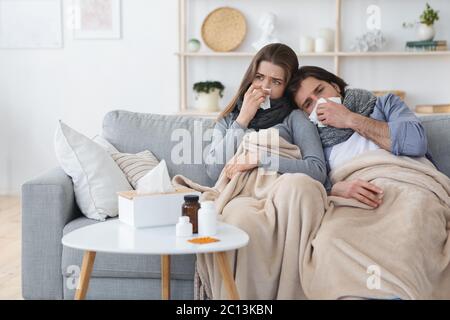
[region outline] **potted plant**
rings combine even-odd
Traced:
[[[433,40],[433,39],[435,35],[434,22],[439,20],[439,11],[436,11],[432,9],[428,3],[427,2],[425,10],[423,12],[420,17],[420,24],[417,30],[417,36],[420,41],[424,41]]]
[[[201,111],[214,112],[219,110],[219,99],[223,97],[223,92],[225,88],[221,82],[217,81],[206,81],[194,83],[193,88],[194,92],[196,93],[195,97],[196,103],[196,108]]]

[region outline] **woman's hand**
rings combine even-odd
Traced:
[[[359,180],[347,181],[342,181],[337,183],[333,185],[331,192],[331,196],[338,196],[346,198],[352,198],[357,200],[363,203],[368,205],[373,208],[377,208],[382,202],[383,190],[371,183],[357,179]]]
[[[244,95],[243,104],[239,114],[236,120],[240,126],[247,128],[250,122],[254,117],[260,106],[264,101],[266,97],[269,93],[263,90],[261,86],[252,84]]]
[[[257,167],[258,167],[258,159],[256,154],[254,153],[248,153],[246,154],[242,154],[236,158],[232,158],[226,165],[223,170],[224,170],[227,177],[231,180],[234,175],[240,172],[243,172],[251,170]]]

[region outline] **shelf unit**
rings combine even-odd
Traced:
[[[298,57],[336,57],[334,56],[343,57],[365,57],[388,56],[445,56],[450,55],[450,51],[439,51],[423,52],[419,51],[415,52],[399,51],[392,51],[390,52],[337,52],[315,53],[302,53],[298,54]],[[217,52],[209,52],[195,53],[187,52],[183,53],[181,52],[177,52],[176,55],[183,57],[252,57],[256,53],[242,52],[233,52],[227,53]]]
[[[187,36],[187,24],[188,4],[189,0],[179,0],[179,50],[176,54],[179,59],[179,74],[180,96],[180,108],[178,114],[192,115],[210,117],[215,117],[220,113],[214,112],[204,113],[188,107],[187,103],[188,99],[187,95],[188,91],[187,84],[187,66],[189,59],[193,58],[212,57],[225,57],[229,58],[244,57],[252,58],[256,52],[189,52],[186,50]],[[349,52],[341,51],[341,14],[342,0],[335,0],[335,7],[336,13],[335,18],[334,47],[334,51],[322,53],[299,53],[298,57],[330,57],[334,58],[334,73],[340,75],[340,58],[351,57],[403,57],[438,56],[450,56],[450,51],[413,52],[405,51]]]

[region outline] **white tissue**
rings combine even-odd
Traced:
[[[157,193],[174,192],[175,190],[170,180],[167,167],[165,160],[162,160],[159,164],[140,179],[138,180],[137,185],[137,189],[136,189],[138,193]]]
[[[327,103],[327,100],[323,98],[320,98],[317,102],[314,108],[309,117],[310,121],[317,125],[319,126],[317,127],[326,127],[326,125],[325,125],[318,120],[317,109],[320,104]],[[341,104],[342,102],[341,98],[339,97],[331,97],[327,99],[333,102]]]
[[[271,89],[268,89],[264,88],[262,89],[268,93],[268,94],[265,99],[265,101],[260,105],[260,109],[261,108],[265,110],[269,109],[271,106],[270,99]]]

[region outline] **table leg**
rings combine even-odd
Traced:
[[[228,259],[226,253],[227,252],[218,252],[214,254],[217,258],[219,265],[219,267],[225,287],[229,295],[231,301],[232,300],[240,300],[239,296],[234,279],[231,272]]]
[[[79,280],[79,284],[78,284],[75,296],[75,300],[83,300],[85,299],[89,284],[90,277],[93,269],[96,253],[97,252],[87,251],[84,253],[81,271]]]
[[[170,255],[162,255],[161,258],[161,281],[162,279],[161,288],[162,300],[169,300],[170,298]]]

